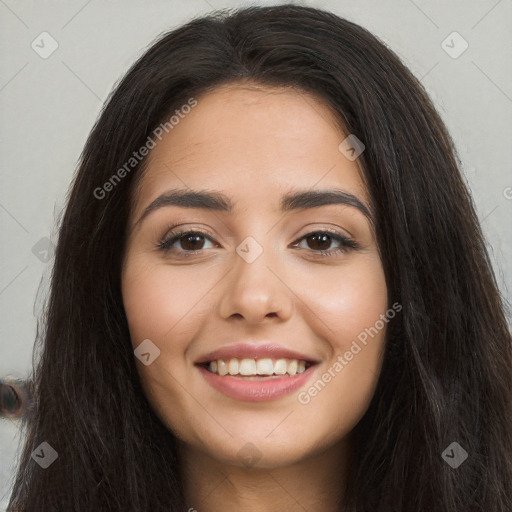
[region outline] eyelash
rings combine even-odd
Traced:
[[[341,234],[327,229],[308,232],[294,243],[298,243],[307,238],[313,235],[328,235],[332,240],[340,242],[341,246],[337,249],[321,250],[316,251],[311,249],[315,256],[324,257],[334,257],[346,252],[359,249],[359,245],[352,239]],[[171,248],[173,244],[188,235],[198,235],[204,237],[213,243],[215,242],[208,234],[200,230],[186,230],[184,231],[167,231],[163,238],[158,242],[157,248],[165,253],[176,252],[176,250]],[[196,255],[204,249],[200,249],[195,251],[187,251],[185,250],[177,251],[182,253],[179,257],[187,258]]]

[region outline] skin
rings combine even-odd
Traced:
[[[179,439],[179,454],[187,504],[201,512],[291,510],[334,511],[343,496],[343,485],[350,461],[350,433],[367,410],[380,373],[386,328],[381,329],[307,404],[299,403],[298,392],[306,390],[335,364],[361,332],[375,324],[388,308],[385,278],[371,222],[358,208],[335,204],[283,213],[278,209],[281,196],[289,191],[341,189],[354,195],[369,208],[370,203],[357,160],[351,162],[337,147],[345,137],[328,107],[321,100],[303,91],[241,83],[223,86],[198,98],[198,103],[152,150],[131,211],[122,275],[122,292],[133,348],[148,338],[160,349],[160,356],[147,366],[135,360],[148,401],[162,421]],[[207,383],[193,362],[213,349],[250,339],[275,342],[308,355],[319,362],[313,375],[304,387],[274,401],[248,402],[226,397]],[[171,205],[156,209],[137,222],[147,206],[163,192],[175,188],[221,191],[235,203],[231,213]],[[157,247],[174,222],[180,231],[201,230],[208,234],[194,246],[184,238],[173,243],[174,252],[165,252]],[[334,238],[319,247],[308,234],[328,229],[355,240],[359,248],[333,253],[344,246]],[[235,250],[248,235],[254,238],[264,250],[253,263],[247,263]],[[249,468],[238,452],[249,442],[255,459]],[[186,258],[180,255],[197,247],[196,253]],[[331,256],[317,255],[324,248]]]

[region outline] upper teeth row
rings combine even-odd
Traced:
[[[282,375],[286,374],[293,375],[305,371],[306,361],[294,359],[280,359],[274,360],[270,358],[256,359],[245,358],[240,360],[236,358],[232,358],[228,360],[219,359],[209,363],[209,370],[222,376],[228,375],[241,375],[245,376],[262,375],[270,376],[271,375]]]

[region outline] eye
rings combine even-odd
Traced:
[[[293,247],[297,247],[302,250],[310,250],[314,255],[325,256],[335,256],[359,248],[358,244],[353,240],[345,235],[327,230],[321,230],[308,233],[300,239]],[[179,255],[188,256],[196,254],[204,249],[213,248],[214,240],[207,234],[199,230],[191,230],[189,231],[171,231],[166,233],[160,242],[157,247],[164,252],[173,252]],[[339,246],[334,248],[329,248],[334,243]],[[299,245],[305,241],[306,247]],[[204,247],[208,243],[213,245],[209,247]],[[181,247],[174,247],[177,245],[181,245]]]
[[[333,256],[360,248],[358,244],[350,238],[338,233],[326,230],[310,232],[300,239],[301,244],[304,240],[307,247],[300,247],[300,243],[295,245],[302,249],[310,249],[315,253],[322,256]],[[328,249],[334,241],[339,247],[332,249]]]
[[[182,231],[180,232],[168,232],[162,241],[159,243],[158,248],[164,251],[191,252],[199,251],[209,247],[204,247],[206,240],[212,243],[213,241],[207,234],[200,231]],[[175,249],[173,246],[177,244],[181,244],[181,248]]]

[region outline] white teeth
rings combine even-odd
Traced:
[[[243,359],[240,363],[239,367],[239,371],[240,375],[248,376],[253,375],[257,373],[256,361],[253,359]]]
[[[261,359],[257,360],[256,365],[256,373],[260,375],[272,375],[274,371],[272,360],[269,358],[264,358],[266,359]]]
[[[252,376],[293,375],[299,374],[305,371],[307,362],[303,360],[281,358],[276,360],[269,358],[257,359],[245,358],[240,360],[236,358],[232,358],[226,361],[222,359],[211,361],[209,364],[208,369],[212,372],[222,376],[228,375]]]
[[[283,375],[286,373],[287,369],[287,363],[286,359],[280,359],[275,362],[274,367],[274,373],[277,375]]]
[[[228,374],[228,367],[224,360],[218,360],[217,362],[218,366],[218,370],[217,370],[219,375],[224,376]]]
[[[228,368],[229,374],[232,375],[237,375],[239,372],[239,363],[238,359],[232,358],[229,361]]]

